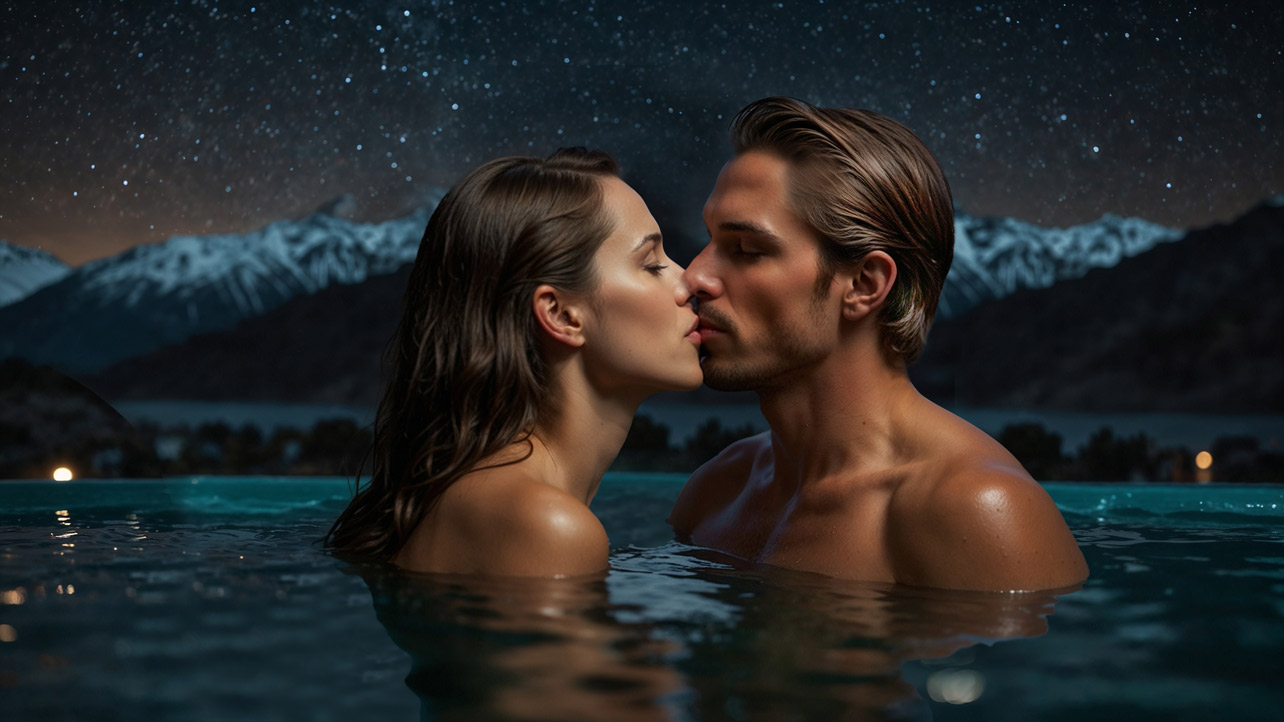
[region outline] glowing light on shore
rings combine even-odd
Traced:
[[[975,701],[982,695],[985,685],[985,680],[981,673],[971,670],[942,670],[931,675],[927,681],[927,688],[930,696],[934,701],[952,704],[965,704]]]
[[[1212,455],[1207,451],[1201,451],[1196,455],[1195,460],[1196,467],[1201,470],[1206,470],[1211,468],[1213,461]]]
[[[59,467],[53,471],[52,479],[56,481],[69,481],[73,479],[73,473],[68,467]]]
[[[16,629],[12,626],[8,624],[0,624],[0,642],[12,642],[16,641],[17,637]]]

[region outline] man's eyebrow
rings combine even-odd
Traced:
[[[737,232],[746,233],[759,236],[769,240],[779,240],[778,236],[760,225],[747,221],[727,221],[718,225],[719,230],[726,232]]]
[[[634,247],[634,252],[642,248],[648,244],[662,244],[663,241],[661,233],[652,233],[642,238]]]

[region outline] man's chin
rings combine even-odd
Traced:
[[[741,369],[733,367],[706,354],[701,359],[704,381],[705,386],[718,391],[733,392],[755,390],[758,386],[756,379],[752,378]]]

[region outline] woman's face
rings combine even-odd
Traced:
[[[614,222],[614,230],[594,255],[597,284],[588,310],[590,321],[584,347],[586,369],[592,381],[605,391],[635,391],[647,394],[662,390],[693,389],[703,381],[699,360],[698,318],[693,309],[692,295],[682,280],[683,268],[666,257],[659,228],[641,197],[624,182],[614,177],[604,180],[604,210]]]

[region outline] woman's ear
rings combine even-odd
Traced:
[[[583,320],[578,306],[571,304],[567,295],[550,285],[545,284],[537,287],[533,295],[533,311],[538,325],[551,340],[573,347],[581,347],[584,343],[584,333]]]
[[[862,258],[843,279],[845,286],[842,303],[844,320],[857,320],[877,310],[884,303],[894,284],[897,274],[896,262],[884,251],[871,251]]]

